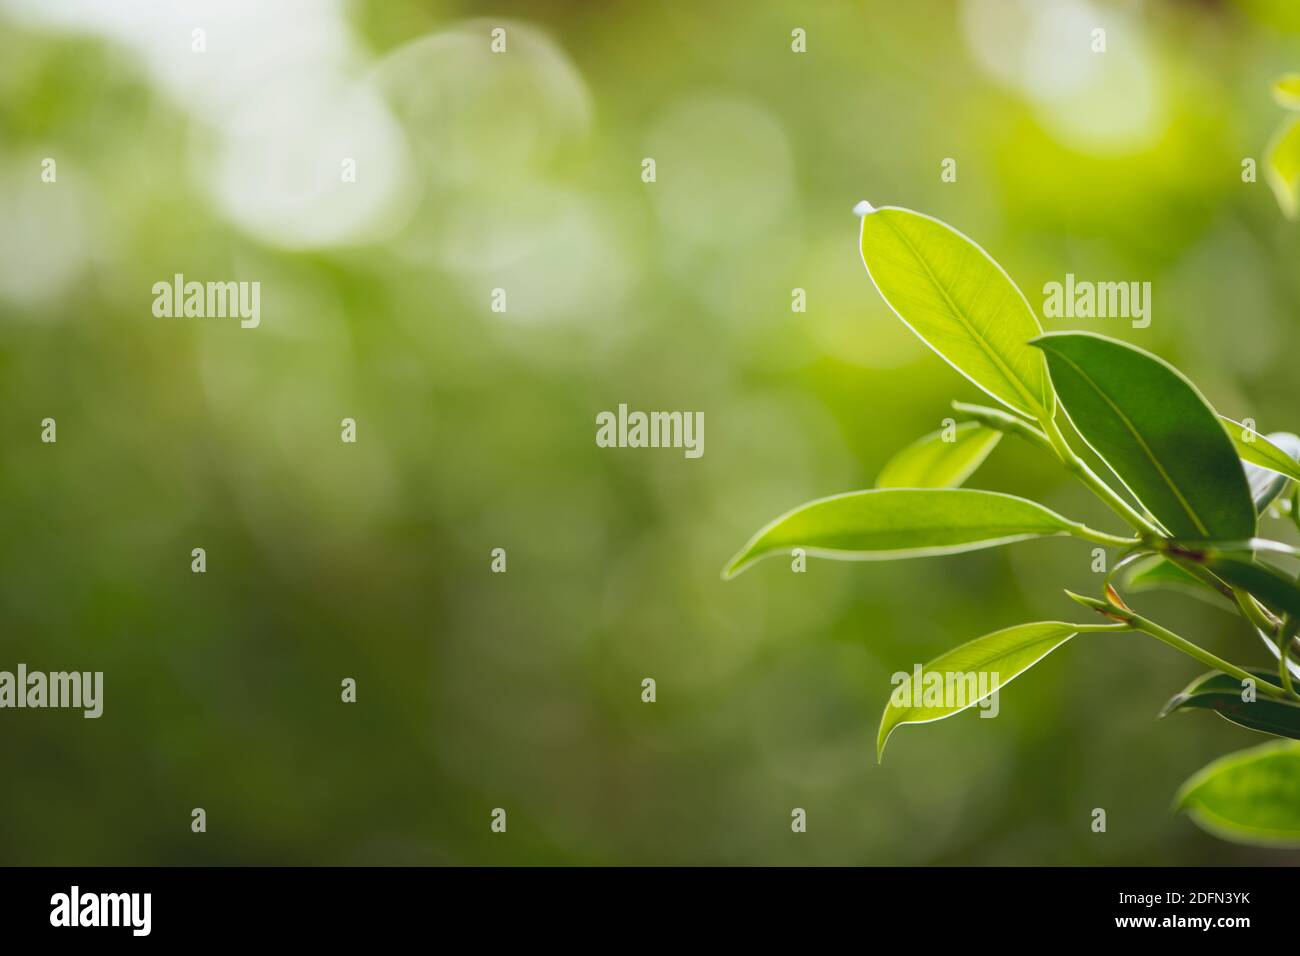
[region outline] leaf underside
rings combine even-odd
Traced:
[[[942,704],[926,705],[924,699],[927,675],[939,674],[947,687],[950,675],[988,675],[982,687],[996,691],[1069,640],[1083,628],[1079,625],[1062,622],[1039,622],[1014,626],[982,636],[941,655],[922,667],[920,678],[913,671],[904,683],[896,687],[882,716],[877,738],[877,759],[881,760],[888,738],[899,726],[940,720],[965,710],[991,694],[965,694],[959,701],[954,694]],[[953,678],[954,690],[959,686],[959,678]],[[908,699],[908,707],[895,702]]]
[[[1256,692],[1255,700],[1243,700],[1243,681],[1230,675],[1215,671],[1198,678],[1167,703],[1159,716],[1163,717],[1180,710],[1199,709],[1209,710],[1237,725],[1266,734],[1293,739],[1300,739],[1300,702],[1273,698]],[[1258,683],[1278,685],[1277,674],[1261,670],[1250,670]]]

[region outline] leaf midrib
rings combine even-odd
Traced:
[[[959,320],[974,340],[1003,376],[1013,387],[1021,399],[1025,400],[1030,411],[1041,407],[1041,401],[1035,398],[1015,372],[986,340],[983,334],[974,324],[957,304],[944,284],[933,271],[928,262],[919,252],[916,246],[902,230],[890,220],[886,218],[885,223],[903,243],[911,255],[922,267],[926,276],[939,291],[950,310]]]
[[[1131,420],[1094,380],[1074,361],[1057,350],[1056,355],[1077,372],[1080,376],[1112,410],[1134,439],[1174,495],[1180,505],[1202,535],[1210,538],[1210,532],[1193,509],[1173,479],[1156,457],[1144,438]]]

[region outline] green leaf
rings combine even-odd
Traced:
[[[1231,610],[1235,607],[1211,586],[1175,563],[1156,554],[1133,565],[1125,580],[1125,589],[1137,593],[1157,589],[1168,589],[1183,592],[1220,608]]]
[[[881,719],[877,743],[878,761],[882,758],[886,743],[895,729],[902,725],[936,721],[960,712],[988,697],[1081,631],[1118,630],[1124,625],[1078,624],[1059,622],[1038,622],[1015,626],[985,635],[951,650],[911,673],[893,691]]]
[[[1230,722],[1246,728],[1280,737],[1300,739],[1300,703],[1259,694],[1254,701],[1243,700],[1242,680],[1215,670],[1198,678],[1168,702],[1160,714],[1162,718],[1179,710],[1198,709],[1211,710]],[[1276,672],[1253,669],[1249,671],[1258,683],[1279,686]]]
[[[1247,462],[1245,467],[1249,488],[1258,514],[1263,515],[1274,501],[1280,496],[1292,479],[1285,475]],[[1282,441],[1281,434],[1276,433],[1272,436],[1275,440]]]
[[[1280,208],[1288,219],[1296,219],[1300,212],[1300,118],[1294,118],[1283,124],[1276,133],[1268,148],[1265,160],[1265,173]]]
[[[960,486],[979,466],[1000,440],[1001,432],[987,428],[975,422],[964,422],[952,428],[952,440],[944,440],[945,429],[930,433],[900,451],[884,465],[876,481],[876,488],[947,488]]]
[[[1300,586],[1291,578],[1271,566],[1225,555],[1216,555],[1204,559],[1205,565],[1221,579],[1232,586],[1249,592],[1276,612],[1300,616]]]
[[[1300,548],[1272,539],[1255,537],[1241,540],[1227,540],[1219,539],[1203,540],[1166,538],[1153,543],[1154,547],[1173,556],[1204,563],[1226,556],[1249,555],[1258,552],[1270,552],[1292,557],[1300,557]]]
[[[901,558],[963,552],[1036,537],[1056,535],[1076,530],[1081,526],[1032,501],[1001,493],[969,489],[875,489],[841,494],[808,502],[781,516],[759,531],[729,563],[722,574],[729,579],[762,557],[800,547],[809,554],[837,559],[864,560]]]
[[[1274,741],[1220,758],[1199,771],[1182,786],[1176,798],[1176,806],[1186,811],[1200,827],[1219,837],[1233,842],[1280,847],[1300,846],[1300,746],[1289,741]]]
[[[1015,410],[1039,420],[1050,415],[1054,400],[1041,356],[1026,344],[1043,331],[1025,296],[1004,271],[980,246],[948,225],[926,215],[894,206],[868,211],[861,219],[861,254],[870,277],[889,307],[931,348],[978,387]]]
[[[1077,431],[1155,518],[1173,535],[1181,537],[1245,539],[1254,536],[1256,516],[1241,462],[1217,416],[1192,384],[1174,368],[1154,355],[1122,342],[1092,333],[1050,333],[1034,341],[1044,351],[1059,398]]]
[[[1055,450],[1045,434],[1021,416],[991,407],[954,401],[950,404],[956,414],[966,420],[973,421],[1002,434],[1013,434],[1037,446],[1055,456]]]
[[[1289,73],[1278,78],[1272,85],[1272,91],[1275,101],[1284,108],[1295,110],[1300,110],[1300,73]]]
[[[1134,565],[1126,578],[1126,590],[1139,591],[1168,587],[1202,587],[1202,582],[1192,574],[1170,561],[1158,555],[1152,555],[1145,560]]]
[[[1277,432],[1264,435],[1238,421],[1224,416],[1219,416],[1239,457],[1246,462],[1300,481],[1300,464],[1296,464],[1300,456],[1300,438],[1288,432]]]
[[[1221,581],[1239,591],[1245,591],[1264,603],[1276,614],[1300,618],[1300,583],[1272,566],[1238,557],[1230,552],[1214,550],[1223,544],[1217,542],[1215,546],[1207,550],[1185,552],[1185,559],[1201,563]],[[1267,548],[1280,548],[1293,553],[1295,549],[1278,542],[1257,539],[1242,543],[1247,554],[1263,545]],[[1280,659],[1279,645],[1269,633],[1255,627],[1256,632],[1273,656]],[[1300,664],[1293,655],[1289,655],[1288,666],[1293,674],[1300,678]]]
[[[1300,481],[1300,438],[1288,432],[1276,432],[1265,436],[1237,421],[1220,416],[1238,455],[1246,464],[1246,471],[1252,495],[1258,512],[1262,513],[1285,487],[1287,479]]]
[[[1257,628],[1253,628],[1275,660],[1280,661],[1281,656],[1279,643],[1267,634]],[[1293,686],[1300,677],[1300,661],[1295,660],[1297,655],[1293,652],[1288,654],[1288,669],[1293,679]]]

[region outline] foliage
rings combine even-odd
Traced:
[[[931,699],[922,693],[931,676],[991,676],[994,691],[1082,631],[1143,632],[1213,668],[1170,701],[1163,713],[1207,709],[1242,727],[1281,738],[1300,738],[1300,695],[1291,682],[1295,633],[1300,626],[1300,590],[1294,574],[1265,559],[1293,559],[1296,549],[1258,535],[1260,517],[1295,513],[1296,495],[1282,496],[1300,476],[1295,435],[1267,435],[1217,414],[1201,392],[1172,365],[1134,345],[1089,332],[1043,333],[1035,314],[1009,275],[975,242],[940,221],[904,208],[862,206],[861,252],[868,274],[892,311],[936,353],[1008,410],[953,403],[963,424],[925,436],[903,450],[883,468],[876,488],[811,501],[779,517],[757,533],[724,569],[730,578],[767,556],[796,550],[831,559],[884,559],[945,554],[1053,535],[1069,535],[1118,552],[1095,598],[1066,593],[1108,623],[1039,622],[1017,625],[977,638],[918,668],[885,708],[878,733],[878,758],[899,725],[938,721],[979,703],[980,695]],[[1300,844],[1296,789],[1300,782],[1300,749],[1289,745],[1242,752],[1209,765],[1186,784],[1178,800],[1198,824],[1227,839],[1271,845]],[[1001,433],[1015,434],[1056,460],[1130,526],[1128,536],[1108,534],[1021,497],[957,487],[983,462]],[[1169,586],[1233,604],[1247,628],[1278,660],[1269,671],[1239,667],[1135,611],[1119,593],[1131,585],[1134,591]],[[1105,481],[1075,449],[1080,439],[1118,480]]]

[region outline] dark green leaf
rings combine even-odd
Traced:
[[[1293,578],[1268,565],[1252,562],[1247,559],[1227,556],[1212,556],[1204,562],[1211,571],[1229,585],[1249,592],[1279,614],[1300,615],[1300,588]]]
[[[1230,675],[1215,671],[1200,677],[1168,702],[1159,716],[1164,717],[1178,710],[1207,709],[1240,726],[1281,737],[1300,739],[1300,702],[1274,698],[1255,691],[1255,700],[1243,700],[1243,681]],[[1258,684],[1279,685],[1277,673],[1251,669],[1250,673],[1256,678]]]
[[[1062,404],[1079,433],[1149,511],[1172,535],[1190,538],[1249,538],[1254,535],[1256,516],[1242,464],[1217,416],[1192,384],[1167,362],[1128,344],[1090,333],[1051,333],[1034,342],[1045,351],[1052,379]]]

